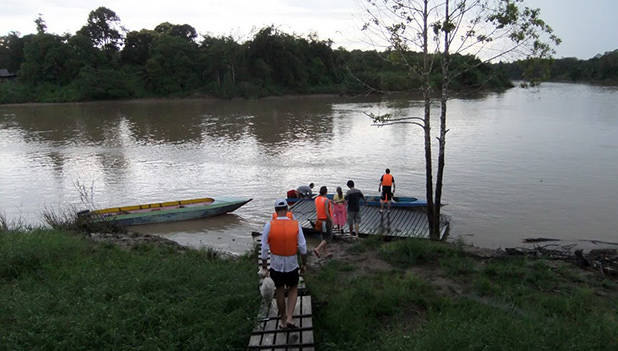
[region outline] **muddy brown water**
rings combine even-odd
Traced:
[[[378,179],[386,166],[392,170],[397,186],[397,194],[424,197],[424,154],[421,130],[413,124],[376,128],[362,112],[392,113],[396,116],[421,116],[423,103],[418,99],[396,98],[349,98],[320,96],[221,101],[217,100],[154,100],[68,104],[36,104],[0,106],[0,211],[9,219],[39,224],[44,208],[83,207],[76,184],[84,185],[96,207],[103,207],[208,196],[249,196],[253,201],[231,214],[209,219],[141,227],[138,231],[157,234],[195,247],[208,246],[240,254],[252,246],[251,231],[259,231],[271,213],[272,203],[289,189],[311,182],[334,189],[352,178],[363,192],[377,194]],[[538,89],[513,88],[505,92],[450,100],[444,201],[448,204],[443,211],[452,217],[452,237],[462,236],[471,243],[490,248],[518,245],[523,238],[540,236],[570,240],[583,239],[618,240],[618,88],[578,84],[546,83]]]

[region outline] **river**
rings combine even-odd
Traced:
[[[237,196],[254,198],[252,202],[231,214],[209,219],[141,227],[139,231],[161,235],[190,246],[207,246],[240,254],[251,247],[250,231],[259,231],[272,212],[273,201],[288,190],[309,182],[328,186],[330,191],[352,178],[365,193],[377,193],[378,179],[386,167],[391,169],[396,181],[398,194],[424,198],[424,156],[422,130],[413,124],[374,128],[364,112],[391,113],[397,116],[422,116],[422,100],[405,98],[353,98],[316,96],[236,100],[203,99],[119,101],[70,104],[33,104],[0,106],[0,212],[11,221],[39,224],[44,208],[82,208],[77,184],[83,185],[98,208],[197,197]],[[452,98],[448,106],[447,162],[445,171],[444,212],[452,218],[451,237],[461,237],[470,243],[489,248],[516,246],[526,237],[618,241],[618,88],[566,83],[545,83],[539,88],[514,88],[502,93],[489,93],[481,96]],[[437,133],[437,104],[433,127]]]

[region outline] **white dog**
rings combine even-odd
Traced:
[[[261,279],[260,290],[263,300],[260,316],[263,318],[268,318],[268,312],[272,304],[273,298],[275,294],[275,286],[274,281],[270,277],[268,271],[260,269],[257,274],[264,279]]]
[[[275,292],[275,285],[273,279],[268,276],[264,278],[260,287],[260,292],[264,300],[264,302],[270,303],[272,300],[274,296]]]

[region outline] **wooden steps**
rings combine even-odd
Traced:
[[[268,308],[267,318],[260,320],[251,335],[249,341],[248,350],[278,350],[311,351],[315,350],[313,332],[312,315],[311,296],[307,295],[298,297],[293,316],[293,323],[299,328],[292,330],[287,329],[283,330],[279,328],[279,320],[277,317],[276,301],[274,299]]]
[[[293,323],[299,328],[294,330],[286,329],[280,329],[277,311],[276,298],[274,298],[268,303],[263,302],[257,320],[256,325],[250,337],[247,350],[258,350],[281,351],[285,350],[304,351],[311,351],[315,350],[313,332],[311,296],[305,295],[306,291],[304,279],[302,275],[299,277],[298,292],[298,296],[293,315]],[[258,257],[258,269],[261,269],[261,259]],[[268,269],[270,267],[270,258],[267,262]]]

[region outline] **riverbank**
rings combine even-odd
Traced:
[[[559,349],[566,348],[609,350],[618,346],[618,282],[591,270],[583,270],[568,261],[520,256],[495,256],[489,250],[471,251],[460,245],[417,240],[381,241],[374,237],[352,242],[336,241],[328,245],[332,257],[319,260],[312,256],[305,279],[314,299],[314,321],[317,348],[321,350],[410,350],[480,348],[514,350],[526,347],[534,349]],[[223,259],[211,251],[199,251],[183,248],[166,239],[134,234],[97,234],[85,236],[45,230],[19,233],[0,233],[0,313],[1,343],[10,349],[55,347],[132,349],[141,347],[228,350],[245,349],[259,304],[254,257]]]
[[[418,90],[399,91],[345,92],[317,92],[295,93],[268,94],[253,96],[244,96],[222,97],[202,92],[194,92],[190,93],[165,96],[149,96],[109,99],[77,100],[53,100],[39,101],[35,99],[4,102],[0,99],[0,106],[5,107],[30,107],[56,105],[60,106],[64,105],[109,104],[123,103],[124,104],[148,104],[165,102],[184,101],[216,102],[227,101],[245,101],[249,100],[262,101],[269,101],[303,99],[321,99],[332,98],[351,99],[362,97],[364,101],[369,97],[397,99],[399,98],[414,99],[422,99],[422,92],[419,88]],[[476,88],[456,90],[451,91],[451,98],[471,98],[484,96],[485,94],[497,92],[503,92],[514,87],[514,83],[500,87],[477,89]],[[439,100],[439,91],[434,91],[433,98]]]
[[[79,235],[50,230],[37,230],[29,232],[0,232],[0,348],[9,350],[26,349],[111,349],[115,350],[156,349],[193,349],[234,350],[244,348],[256,314],[259,298],[255,280],[255,261],[246,256],[231,260],[223,260],[210,251],[180,250],[173,244],[162,244],[161,240],[142,238],[142,243],[121,248],[107,240],[97,243]]]
[[[569,261],[498,254],[492,250],[470,250],[455,245],[418,240],[383,242],[372,238],[355,243],[345,243],[334,247],[332,260],[317,262],[317,267],[309,271],[306,281],[314,300],[314,322],[316,338],[321,350],[458,350],[467,349],[512,350],[532,349],[537,350],[572,349],[591,350],[614,350],[618,345],[618,285],[616,280],[590,270],[582,270]]]

